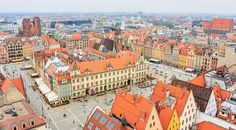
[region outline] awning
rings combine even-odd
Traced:
[[[48,100],[50,102],[58,100],[58,97],[55,92],[52,91],[45,83],[42,78],[39,78],[35,79],[36,82],[39,87],[38,87],[42,94],[46,95],[45,96]]]

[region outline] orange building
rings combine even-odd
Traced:
[[[164,104],[168,107],[173,110],[175,108],[177,112],[178,116],[180,120],[180,130],[189,129],[190,129],[193,124],[195,123],[196,113],[196,106],[193,95],[192,91],[190,91],[186,89],[178,87],[163,83],[159,81],[158,82],[153,92],[151,97],[151,101],[155,102],[157,104]]]
[[[124,91],[118,90],[112,107],[110,113],[110,115],[120,120],[126,120],[129,126],[137,130],[163,130],[155,105],[156,104],[142,96],[137,95],[133,95],[129,93]]]

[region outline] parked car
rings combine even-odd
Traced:
[[[1,121],[4,117],[2,113],[0,113],[0,119]]]
[[[14,114],[12,113],[16,112],[15,108],[9,108],[3,111],[5,112],[3,113],[8,114]]]

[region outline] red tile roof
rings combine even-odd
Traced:
[[[223,29],[232,30],[233,26],[233,19],[218,18],[214,18],[211,25],[211,28],[219,29]]]
[[[161,109],[159,113],[160,120],[163,128],[163,130],[167,130],[168,127],[172,117],[174,113],[175,109],[173,109],[173,110],[166,106],[165,106],[162,108]]]
[[[80,40],[82,37],[83,36],[79,33],[75,33],[73,34],[72,35],[72,40]]]
[[[203,22],[201,23],[202,27],[207,29],[207,28],[211,29],[226,30],[232,30],[233,28],[233,19],[218,18],[214,18],[211,22]]]
[[[110,123],[113,124],[113,125],[110,130],[131,130],[131,128],[130,127],[122,126],[120,122],[119,121],[114,119],[110,116],[105,113],[101,108],[97,107],[95,107],[92,111],[88,118],[88,120],[87,120],[83,129],[84,130],[96,130],[94,129],[99,128],[101,130],[109,130],[108,124]],[[102,117],[107,119],[104,124],[101,124],[100,122]],[[92,129],[88,129],[90,121],[92,123],[93,123]]]
[[[170,93],[169,95],[176,98],[176,101],[175,106],[178,116],[180,117],[182,114],[188,99],[190,95],[190,91],[189,91],[186,89],[174,86],[164,83],[160,81],[159,80],[155,87],[150,100],[154,102],[163,102],[167,99],[166,98],[167,91],[170,91]]]
[[[129,124],[138,130],[143,130],[146,128],[149,117],[153,109],[155,109],[155,104],[142,96],[137,95],[133,95],[127,92],[120,90],[118,90],[112,107],[110,113],[112,115],[114,115],[120,119],[122,118],[122,117],[126,119]],[[141,121],[141,117],[143,118]]]
[[[11,80],[12,79],[7,78],[3,81],[2,82],[2,86],[0,86],[3,93],[6,94],[8,90],[8,89],[12,83]]]
[[[197,125],[197,129],[200,130],[225,130],[225,129],[221,127],[216,125],[216,124],[210,122],[204,121],[198,124]]]
[[[23,96],[26,96],[25,91],[25,90],[22,79],[20,78],[14,78],[16,79],[12,79],[13,84],[15,85],[17,89],[21,92]]]
[[[220,108],[221,102],[227,100],[231,98],[232,93],[229,91],[221,89],[219,85],[214,85],[213,90],[215,96],[217,107],[218,108]]]
[[[83,62],[77,65],[80,70],[81,75],[85,75],[87,70],[88,71],[92,74],[102,72],[103,72],[107,71],[109,66],[111,66],[113,71],[114,70],[125,68],[130,64],[133,66],[134,66],[138,58],[138,55],[132,52],[122,52],[116,55],[118,56],[115,58],[113,58],[101,60],[92,61],[88,62]]]
[[[2,128],[6,128],[7,130],[11,130],[12,128],[12,124],[15,123],[16,123],[19,130],[23,130],[30,129],[46,124],[44,120],[40,117],[35,114],[31,109],[28,103],[24,101],[22,101],[22,102],[24,106],[25,107],[21,109],[26,109],[29,113],[25,115],[12,118],[2,122],[0,122],[0,129]],[[26,122],[26,126],[24,129],[22,126],[21,121],[25,121]],[[30,119],[34,119],[34,123],[36,124],[32,125],[31,126]]]
[[[204,75],[203,74],[189,81],[191,83],[195,85],[200,86],[205,88],[206,86]]]

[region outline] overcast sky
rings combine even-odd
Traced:
[[[135,12],[139,11],[148,12],[159,12],[182,13],[209,13],[236,14],[236,0],[0,0],[0,12],[27,12],[31,13],[32,12]]]

